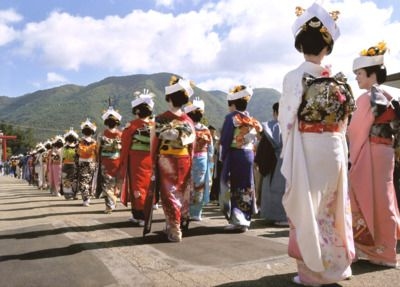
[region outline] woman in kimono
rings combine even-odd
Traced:
[[[86,121],[81,123],[81,131],[83,135],[78,143],[76,160],[77,168],[77,190],[81,193],[83,204],[86,207],[90,206],[90,200],[94,193],[95,173],[97,166],[97,158],[98,146],[96,141],[93,136],[97,129],[96,125],[88,119]]]
[[[195,131],[193,123],[189,116],[184,113],[183,106],[188,103],[190,97],[193,93],[190,81],[173,76],[170,81],[170,85],[165,88],[165,99],[169,106],[169,110],[156,116],[155,121],[155,133],[152,139],[151,153],[153,162],[157,169],[157,173],[160,190],[160,194],[162,205],[166,220],[166,233],[170,242],[178,242],[182,241],[182,229],[187,229],[189,221],[189,209],[191,182],[191,173],[193,150],[195,138]]]
[[[220,142],[221,148],[221,157],[223,164],[221,179],[221,186],[220,205],[230,224],[224,229],[235,231],[246,232],[250,226],[252,214],[256,212],[255,192],[253,168],[254,158],[254,145],[257,134],[261,132],[261,125],[258,121],[251,117],[247,111],[247,105],[253,93],[252,89],[243,85],[239,85],[230,91],[227,97],[230,113],[225,118],[221,132]]]
[[[57,196],[61,196],[61,180],[62,158],[62,154],[63,146],[65,142],[63,137],[59,135],[56,135],[52,142],[52,147],[50,151],[50,158],[49,162],[50,174],[51,176],[49,181],[50,185],[50,191],[52,195]]]
[[[44,142],[45,149],[46,149],[43,153],[42,157],[43,167],[43,190],[45,190],[49,189],[50,174],[50,170],[49,166],[50,156],[52,145],[52,143],[50,139],[49,139]]]
[[[281,172],[282,159],[280,156],[282,149],[282,139],[280,126],[277,120],[279,107],[279,103],[274,103],[273,108],[273,119],[262,124],[263,128],[263,132],[260,140],[258,144],[255,158],[255,162],[262,177],[261,182],[261,205],[260,216],[278,226],[288,226],[287,217],[282,203],[282,199],[285,189],[285,179]]]
[[[119,189],[117,185],[117,174],[120,164],[121,139],[122,133],[118,128],[121,122],[122,116],[110,105],[108,109],[102,116],[106,128],[98,140],[99,152],[98,156],[99,162],[99,173],[96,191],[96,197],[103,197],[105,202],[105,213],[110,215],[116,207],[117,203],[117,197],[119,193]]]
[[[348,194],[347,176],[348,154],[345,134],[348,118],[354,109],[354,99],[350,88],[341,72],[332,78],[329,69],[322,67],[321,63],[326,55],[330,54],[339,35],[339,30],[335,22],[338,12],[329,13],[320,6],[315,3],[306,10],[296,8],[297,19],[293,26],[296,49],[303,54],[305,61],[297,68],[289,72],[284,78],[282,95],[279,104],[279,113],[278,120],[282,131],[283,151],[282,173],[286,180],[286,189],[283,198],[283,204],[290,223],[289,244],[289,256],[296,258],[298,273],[293,279],[295,283],[313,286],[338,282],[351,276],[351,264],[354,257],[354,247],[352,233],[350,201]]]
[[[122,144],[121,157],[120,176],[123,182],[121,194],[121,201],[126,207],[129,200],[131,204],[131,211],[132,215],[130,221],[139,226],[144,226],[145,218],[144,210],[145,200],[147,196],[152,174],[153,173],[151,156],[150,155],[150,131],[154,123],[151,118],[154,105],[153,95],[146,90],[142,93],[139,92],[136,99],[131,102],[132,112],[134,119],[127,124],[124,129],[122,135]]]
[[[354,113],[348,129],[348,133],[351,168],[349,172],[351,203],[353,218],[353,228],[357,259],[368,259],[371,263],[393,267],[398,266],[396,250],[397,241],[400,237],[400,220],[393,180],[394,160],[395,154],[393,146],[395,141],[395,136],[399,137],[399,102],[379,86],[386,80],[386,69],[384,65],[384,54],[386,50],[386,43],[382,42],[377,45],[361,52],[361,56],[354,60],[353,67],[360,90],[365,88],[366,92],[357,98],[357,109]]]
[[[35,171],[37,175],[37,181],[38,189],[42,190],[44,186],[44,170],[43,165],[44,167],[43,159],[44,151],[45,153],[46,149],[43,143],[39,143],[36,147],[37,153],[35,159]]]
[[[196,140],[191,173],[193,182],[190,199],[190,219],[194,221],[201,221],[202,211],[203,206],[209,202],[210,198],[210,184],[212,179],[210,173],[212,172],[211,168],[213,157],[213,141],[210,130],[204,124],[200,123],[204,113],[204,101],[197,98],[195,98],[192,103],[188,104],[184,109],[185,112],[193,121],[196,133]]]
[[[79,138],[78,134],[71,127],[68,132],[64,134],[64,138],[65,142],[63,149],[62,158],[62,186],[63,192],[65,199],[71,199],[75,198],[76,194],[76,164],[75,166],[76,149]]]

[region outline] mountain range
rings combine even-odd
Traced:
[[[133,92],[148,89],[156,95],[154,113],[157,114],[167,110],[167,104],[164,95],[164,89],[173,74],[169,73],[158,73],[149,75],[139,74],[127,76],[109,77],[97,82],[84,86],[70,84],[50,89],[37,91],[17,97],[0,96],[0,122],[20,128],[33,128],[34,139],[38,141],[43,141],[56,135],[63,134],[72,126],[79,134],[80,130],[80,124],[88,118],[96,123],[99,131],[103,129],[103,123],[101,116],[108,107],[109,101],[122,116],[122,125],[132,120],[131,105],[133,98]],[[205,101],[205,117],[208,123],[217,128],[221,127],[225,116],[228,112],[226,97],[228,93],[220,91],[205,91],[196,87],[194,87],[194,95]],[[268,88],[257,88],[247,108],[251,115],[260,121],[270,120],[272,116],[272,105],[280,98],[280,93],[276,90]]]

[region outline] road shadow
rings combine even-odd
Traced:
[[[268,231],[268,233],[261,234],[259,235],[260,237],[271,238],[288,238],[289,234],[289,231],[287,230],[277,230],[275,231]]]
[[[65,216],[65,218],[68,218],[68,215],[73,215],[92,214],[96,214],[103,213],[103,211],[93,210],[89,210],[85,211],[81,210],[83,211],[72,212],[56,213],[52,213],[35,215],[19,217],[7,218],[1,218],[0,221],[19,221],[37,219],[49,217],[60,216]]]
[[[22,239],[43,238],[47,236],[53,236],[55,241],[57,236],[63,236],[69,232],[90,232],[94,230],[116,228],[122,229],[127,228],[131,229],[130,233],[134,232],[135,236],[115,240],[95,242],[81,243],[72,244],[62,247],[49,248],[18,254],[0,255],[0,262],[15,260],[33,260],[73,255],[84,251],[101,249],[122,247],[139,245],[160,244],[159,248],[175,249],[179,249],[183,244],[172,243],[168,241],[166,236],[163,231],[158,231],[151,233],[144,237],[142,235],[142,228],[138,228],[132,227],[132,223],[128,222],[120,222],[111,224],[103,224],[92,226],[85,226],[51,229],[31,231],[22,233],[1,235],[0,240],[11,239]],[[184,232],[184,240],[194,236],[211,235],[220,233],[224,233],[223,229],[215,227],[195,227]],[[164,219],[160,219],[155,222],[159,224],[164,223]],[[190,248],[190,242],[186,242],[186,248]]]
[[[353,263],[351,266],[353,275],[357,275],[374,272],[378,272],[389,269],[394,269],[391,267],[384,266],[373,264],[366,260],[357,260],[359,261]]]
[[[226,283],[218,285],[215,285],[215,287],[271,287],[283,287],[281,286],[289,287],[293,287],[306,286],[297,284],[292,281],[297,274],[298,273],[285,273],[287,274],[272,275],[263,277],[256,280],[249,280],[234,282]],[[332,284],[324,284],[323,287],[337,287],[344,286],[339,283]]]
[[[47,195],[33,194],[25,194],[27,195],[9,196],[0,196],[0,201],[16,200],[22,199],[35,198],[49,198],[54,197],[50,195],[50,194],[46,196]],[[3,204],[7,204],[8,202],[6,203],[1,203]],[[25,201],[28,202],[32,202],[30,201]],[[20,202],[19,200],[18,204]],[[11,202],[14,203],[16,202]]]
[[[47,236],[51,236],[69,233],[70,232],[88,232],[100,230],[106,230],[114,228],[119,229],[130,228],[134,228],[131,222],[125,220],[121,221],[109,223],[104,223],[88,226],[71,226],[59,228],[45,229],[38,230],[25,232],[18,232],[18,230],[12,230],[13,233],[9,234],[1,234],[2,233],[9,233],[10,231],[1,232],[0,235],[0,240],[5,239],[26,239],[41,238]],[[159,223],[164,222],[163,218],[152,221],[155,223]],[[93,213],[98,213],[98,211],[93,211]],[[46,227],[44,226],[38,226],[41,227]]]
[[[63,256],[68,256],[79,253],[84,251],[100,249],[115,247],[130,246],[135,244],[130,237],[121,239],[110,241],[97,242],[81,243],[73,244],[63,247],[51,248],[45,249],[19,254],[6,255],[0,256],[0,262],[3,262],[13,260],[34,260],[41,259],[58,257]]]
[[[33,207],[27,207],[11,209],[0,210],[1,211],[20,211],[36,209],[48,208],[69,207],[81,207],[82,205],[81,201],[72,201],[69,203],[65,203],[57,204],[59,203],[54,204],[54,203],[46,205],[37,206]],[[126,211],[124,210],[118,209],[113,212],[115,212]],[[92,203],[95,204],[101,204],[103,203],[95,202],[97,203]]]

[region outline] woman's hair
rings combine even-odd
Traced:
[[[63,146],[63,142],[61,140],[57,140],[54,144],[53,142],[53,146],[59,148]]]
[[[279,102],[276,102],[274,103],[272,109],[273,107],[273,112],[277,113],[278,115],[279,109]]]
[[[68,142],[73,143],[71,142],[75,142],[78,140],[72,135],[67,135],[69,136],[65,137],[65,141]]]
[[[334,41],[331,35],[327,29],[318,18],[314,17],[312,19],[306,22],[298,33],[295,38],[295,48],[300,52],[310,55],[318,55],[326,47],[328,47],[327,55],[329,55],[332,51],[334,45]]]
[[[233,100],[228,100],[228,106],[232,106],[234,104],[235,106],[238,111],[244,111],[247,109],[247,105],[250,99],[250,96],[246,96],[241,98]],[[231,91],[230,89],[230,93],[235,93],[240,91],[246,89],[246,86],[242,85],[238,85],[240,86],[235,86]]]
[[[110,128],[115,128],[113,127],[118,126],[120,125],[120,121],[118,119],[113,116],[110,116],[104,120],[104,125],[108,126]]]
[[[194,110],[188,113],[187,115],[191,118],[193,122],[198,123],[196,122],[200,122],[203,117],[203,111],[202,111],[198,109],[196,110]]]
[[[89,136],[94,134],[94,132],[91,128],[87,127],[84,127],[82,130],[82,134],[86,135],[84,136]]]
[[[146,118],[152,115],[152,110],[150,106],[146,103],[142,103],[132,108],[132,114],[136,115],[140,118]]]
[[[165,95],[165,99],[167,102],[171,101],[171,102],[174,107],[181,107],[189,102],[189,97],[186,91],[184,90],[180,90],[173,93]],[[172,76],[170,80],[170,81],[169,85],[173,85],[177,83],[178,83],[179,79],[181,79],[176,76]]]
[[[386,80],[387,74],[386,67],[383,65],[376,65],[374,66],[370,66],[362,68],[363,69],[367,72],[366,73],[367,77],[370,77],[371,74],[375,73],[376,75],[377,80],[378,84],[381,84],[385,82]]]

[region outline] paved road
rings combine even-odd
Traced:
[[[80,200],[68,201],[60,197],[52,197],[45,191],[38,190],[22,181],[10,177],[0,176],[0,286],[55,286],[59,287],[92,286],[225,286],[233,287],[246,286],[297,286],[290,281],[296,273],[296,268],[293,260],[286,255],[288,229],[269,226],[262,219],[254,219],[250,230],[244,234],[226,233],[223,228],[227,223],[216,206],[212,204],[206,207],[203,221],[191,223],[189,231],[185,232],[182,243],[169,243],[162,231],[164,218],[161,209],[155,211],[153,232],[142,238],[142,228],[134,226],[128,221],[130,210],[122,205],[111,215],[103,214],[104,202],[100,199],[94,200],[90,207],[83,207]],[[353,265],[353,279],[330,286],[400,286],[400,271],[376,266],[363,262],[358,262]]]

